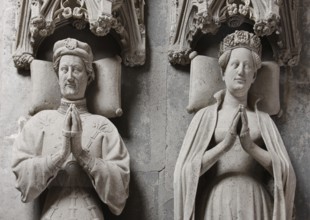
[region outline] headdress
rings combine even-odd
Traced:
[[[250,33],[246,31],[235,31],[235,32],[225,37],[223,41],[220,44],[220,51],[219,56],[221,56],[225,51],[230,50],[237,48],[243,47],[255,52],[260,56],[261,56],[261,42],[259,38],[259,37],[252,33]]]
[[[81,57],[84,61],[87,61],[90,65],[93,61],[93,54],[91,49],[89,45],[86,43],[70,38],[69,38],[62,40],[58,41],[54,44],[53,55],[53,59],[54,63],[56,61],[58,57],[65,55],[73,55]]]

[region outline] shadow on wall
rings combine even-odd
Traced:
[[[141,220],[148,219],[147,214],[145,211],[146,210],[145,203],[145,198],[140,188],[141,188],[137,177],[135,174],[131,173],[130,187],[129,192],[129,197],[127,200],[126,205],[121,215],[120,216],[116,216],[112,214],[106,205],[103,205],[103,207],[105,219],[114,220],[126,220],[130,219]]]

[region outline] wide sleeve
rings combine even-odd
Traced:
[[[37,121],[35,117],[29,120],[16,139],[13,146],[12,167],[14,173],[16,177],[16,187],[21,193],[21,200],[24,202],[29,202],[33,200],[41,194],[45,189],[49,183],[53,178],[57,170],[51,167],[52,161],[51,156],[42,156],[41,154],[43,146],[44,130],[40,130]]]
[[[94,158],[95,160],[93,167],[87,169],[87,171],[91,177],[93,185],[102,201],[107,204],[109,208],[115,215],[119,215],[122,211],[125,205],[129,192],[130,171],[129,164],[130,158],[127,150],[124,143],[119,134],[116,128],[110,122],[111,131],[105,133],[101,136],[102,140],[102,154],[101,158],[97,157]]]
[[[276,126],[268,114],[262,112],[258,112],[258,116],[260,127],[264,141],[266,145],[267,149],[271,156],[273,169],[274,183],[274,204],[273,213],[274,219],[285,219],[289,220],[292,219],[294,202],[295,193],[296,185],[296,178],[294,170],[280,134]]]
[[[197,112],[190,124],[184,139],[176,164],[174,175],[174,220],[185,220],[194,219],[194,210],[196,194],[201,170],[201,161],[204,152],[208,147],[214,131],[216,122],[216,110],[217,106],[213,105]]]

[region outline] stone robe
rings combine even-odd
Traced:
[[[216,127],[217,117],[217,112],[220,105],[223,100],[225,92],[221,91],[215,95],[217,103],[200,110],[195,115],[188,129],[178,157],[174,174],[174,220],[195,220],[195,204],[196,196],[199,180],[201,173],[201,166],[203,154],[208,148]],[[272,162],[274,186],[273,191],[273,211],[272,220],[290,220],[292,217],[293,206],[296,183],[296,178],[289,158],[281,137],[277,129],[269,115],[256,109],[256,113],[262,138],[271,157]],[[217,207],[221,209],[224,207]]]
[[[86,107],[86,101],[74,102],[78,109],[82,123],[82,146],[85,151],[94,158],[95,162],[93,167],[86,166],[82,167],[71,153],[67,160],[61,167],[57,167],[53,162],[50,156],[61,150],[63,137],[62,132],[66,110],[72,102],[65,102],[63,99],[59,110],[49,110],[43,111],[35,115],[28,121],[15,141],[13,153],[13,171],[16,176],[17,181],[16,186],[21,193],[21,198],[23,202],[28,202],[33,200],[48,188],[41,219],[104,219],[101,205],[101,201],[105,203],[114,214],[118,215],[123,211],[128,194],[128,189],[130,176],[129,163],[129,155],[125,146],[115,126],[105,117],[88,113]]]

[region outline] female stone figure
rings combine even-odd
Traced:
[[[219,61],[222,71],[222,75],[227,90],[218,92],[215,96],[217,103],[201,110],[195,115],[189,127],[178,158],[174,175],[175,220],[201,219],[210,220],[229,220],[233,219],[244,220],[252,219],[275,220],[291,219],[295,188],[295,175],[279,132],[268,114],[260,111],[256,108],[256,100],[249,100],[248,92],[255,79],[257,71],[261,65],[260,55],[261,51],[261,45],[258,37],[245,31],[237,31],[225,38],[221,44]],[[273,179],[273,193],[268,192],[264,182],[266,175]],[[249,104],[254,101],[254,108]]]
[[[87,86],[94,78],[94,74],[92,66],[93,57],[91,49],[88,44],[69,38],[55,43],[53,57],[55,70],[58,75],[60,88],[62,96],[61,104],[57,110],[48,110],[42,111],[30,119],[24,127],[15,142],[13,153],[13,170],[17,180],[17,188],[21,193],[23,202],[28,202],[33,200],[48,188],[44,203],[41,219],[51,219],[104,220],[101,202],[105,203],[114,214],[118,215],[123,211],[128,194],[128,188],[130,175],[129,164],[129,154],[116,128],[107,118],[89,113],[86,106],[85,93]]]

